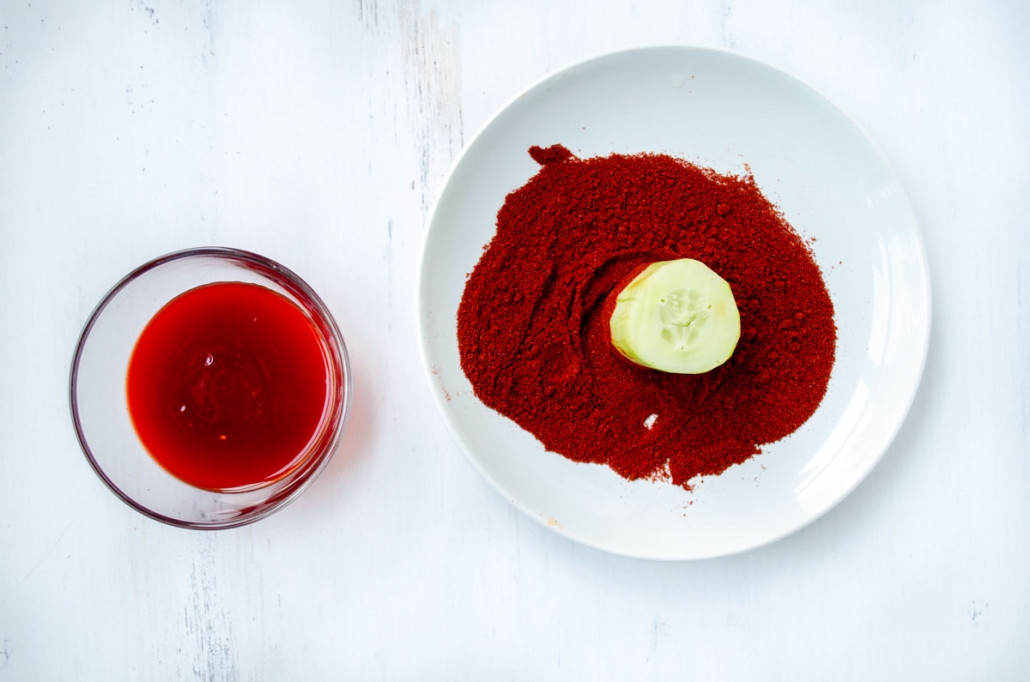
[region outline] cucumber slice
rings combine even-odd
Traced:
[[[630,361],[643,366],[671,373],[698,374],[709,371],[726,362],[733,353],[740,335],[740,317],[730,285],[700,261],[690,259],[651,263],[617,295],[615,308],[610,319],[610,332],[613,346]]]

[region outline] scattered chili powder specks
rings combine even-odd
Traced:
[[[626,479],[667,478],[686,488],[695,476],[718,474],[795,431],[811,416],[823,398],[834,361],[836,334],[830,297],[809,247],[758,189],[752,176],[724,176],[665,155],[645,154],[578,159],[562,145],[529,150],[542,169],[525,186],[509,194],[497,217],[497,232],[467,281],[458,313],[458,336],[462,367],[480,400],[533,434],[548,449],[575,461],[607,464]],[[650,262],[690,257],[702,261],[730,283],[740,312],[742,335],[731,361],[704,375],[676,375],[643,368],[622,359],[610,346],[608,321],[619,289]]]

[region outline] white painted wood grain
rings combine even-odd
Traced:
[[[234,2],[133,0],[86,3],[9,0],[0,6],[0,540],[0,680],[562,679],[1017,680],[1030,678],[1030,395],[1028,233],[1030,170],[1030,10],[1023,2],[575,2]],[[523,518],[465,463],[432,409],[414,348],[413,269],[426,212],[462,142],[514,92],[563,63],[615,48],[648,43],[686,43],[727,47],[782,67],[821,90],[867,130],[899,171],[923,224],[934,278],[936,319],[925,381],[903,433],[871,478],[829,516],[789,539],[743,556],[693,564],[654,564],[608,556],[570,543]],[[67,370],[81,324],[107,287],[134,266],[167,250],[218,243],[259,251],[295,269],[321,293],[339,320],[355,363],[355,406],[343,447],[320,480],[294,505],[253,527],[204,535],[167,528],[134,514],[105,490],[78,452],[67,409]]]

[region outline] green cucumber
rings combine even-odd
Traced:
[[[666,372],[684,374],[700,374],[720,366],[732,356],[740,335],[740,316],[729,284],[703,263],[691,258],[653,263],[643,270],[618,294],[610,322],[611,341],[614,347],[629,360],[642,366]]]

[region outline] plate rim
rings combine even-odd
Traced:
[[[863,128],[844,110],[818,90],[799,78],[765,61],[726,49],[690,44],[659,43],[628,47],[596,53],[547,72],[518,91],[490,114],[463,146],[450,165],[424,221],[423,232],[417,255],[414,283],[414,304],[416,339],[424,376],[435,407],[463,456],[493,489],[524,514],[541,526],[571,540],[600,551],[629,558],[666,562],[695,561],[733,556],[765,547],[801,531],[826,515],[852,494],[881,462],[906,422],[923,383],[933,324],[933,292],[926,247],[919,221],[904,185],[888,158]],[[426,338],[422,283],[426,270],[426,252],[444,193],[469,151],[490,126],[514,104],[530,92],[587,64],[605,59],[639,53],[662,51],[713,54],[723,58],[738,60],[773,71],[827,104],[847,121],[875,154],[891,178],[901,190],[905,210],[912,223],[925,293],[926,322],[920,341],[918,365],[912,390],[879,451],[866,467],[823,508],[809,515],[801,522],[760,541],[729,550],[687,556],[636,552],[596,541],[547,522],[545,518],[516,498],[484,468],[470,452],[470,448],[453,421],[442,396],[435,389],[434,376]]]

